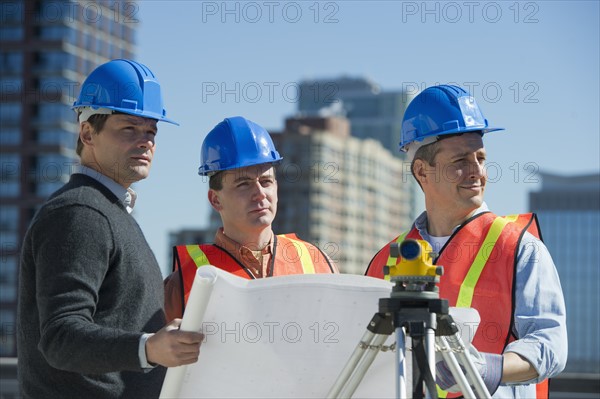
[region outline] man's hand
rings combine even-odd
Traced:
[[[200,345],[204,338],[204,334],[197,332],[189,332],[178,330],[182,319],[174,319],[173,321],[146,340],[146,353],[148,362],[152,364],[158,364],[167,367],[172,367],[190,364],[197,362],[199,357]]]
[[[480,374],[491,396],[497,390],[502,378],[503,356],[496,354],[480,352],[472,345],[469,345],[469,353],[472,361],[475,367]],[[449,392],[460,392],[461,390],[446,363],[443,360],[436,363],[436,382],[440,388]],[[459,359],[459,363],[463,371],[465,370],[464,366]]]

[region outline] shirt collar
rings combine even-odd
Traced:
[[[429,241],[430,236],[427,229],[427,212],[425,211],[419,215],[415,221],[414,224],[416,228],[422,237],[427,241]],[[490,211],[487,205],[484,201],[481,206],[475,210],[475,212],[471,215],[474,216],[483,212]],[[460,225],[454,226],[453,233],[457,229]]]
[[[105,186],[123,203],[128,213],[132,212],[137,198],[137,194],[132,188],[125,188],[107,176],[93,169],[83,165],[76,165],[74,172],[86,175],[96,180]]]

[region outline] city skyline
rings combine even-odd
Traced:
[[[201,143],[208,131],[226,117],[241,115],[260,124],[274,134],[284,131],[285,119],[301,117],[302,104],[330,104],[324,114],[336,115],[370,106],[386,108],[405,102],[392,97],[405,93],[407,101],[428,86],[453,83],[471,91],[491,126],[506,128],[483,138],[488,152],[486,202],[499,215],[531,211],[527,198],[550,197],[549,181],[572,182],[592,180],[591,188],[600,191],[597,180],[600,169],[600,3],[596,1],[516,1],[512,2],[316,1],[62,1],[2,2],[2,83],[3,239],[2,300],[3,354],[13,353],[14,313],[10,308],[16,301],[19,234],[44,198],[64,183],[75,164],[75,114],[69,109],[83,79],[95,66],[112,58],[132,58],[149,66],[161,82],[168,117],[182,124],[178,127],[159,123],[158,145],[150,178],[133,185],[139,196],[134,213],[165,275],[170,271],[170,241],[187,237],[213,237],[207,230],[211,211],[207,199],[208,179],[197,175]],[[352,226],[353,238],[336,236],[318,246],[327,249],[332,242],[353,246],[343,254],[352,272],[360,273],[372,247],[355,244],[365,236],[375,241],[373,214],[392,216],[388,209],[355,190],[350,200],[365,205],[356,212],[362,221]],[[565,282],[567,297],[571,320],[585,320],[586,290],[592,289],[598,273],[571,275],[571,246],[558,249],[555,262]],[[333,148],[341,144],[399,155],[395,139],[374,146],[371,139],[384,133],[371,126],[398,126],[399,113],[385,120],[368,110],[359,137],[365,142],[329,138]],[[280,206],[280,219],[291,232],[301,228],[283,217],[287,213],[315,215],[296,205],[298,186],[281,183],[280,197],[289,207]],[[582,228],[569,238],[584,248],[593,247],[598,214],[578,215]],[[542,214],[540,219],[543,232],[548,223],[550,251],[566,242],[561,235],[565,220]],[[318,224],[327,227],[344,219],[322,200]],[[361,95],[354,96],[352,84],[361,85],[394,101],[367,102]],[[587,344],[596,344],[597,336],[572,329],[583,338],[573,353],[588,360]],[[285,162],[299,162],[299,145],[279,148]],[[399,174],[379,169],[403,182],[412,181],[407,163]],[[391,156],[369,154],[359,162],[377,164]],[[404,204],[399,200],[391,204],[403,212],[401,231],[409,227]],[[332,101],[341,89],[353,99],[343,103]],[[566,371],[598,371],[587,364]],[[425,206],[418,194],[416,206],[409,211],[418,212]],[[594,251],[584,252],[584,260],[594,259]],[[572,185],[563,185],[564,194],[571,194]],[[20,18],[28,22],[24,29],[17,26]],[[319,163],[336,161],[320,157]],[[219,215],[212,213],[213,227]],[[338,184],[337,178],[325,183]]]
[[[168,232],[191,227],[202,227],[208,222],[207,181],[198,175],[200,145],[206,133],[227,116],[242,115],[273,131],[281,131],[285,118],[295,115],[299,98],[297,89],[303,80],[366,76],[384,91],[404,90],[414,92],[439,83],[456,83],[470,90],[491,125],[507,129],[486,135],[489,181],[485,199],[492,210],[499,214],[525,212],[528,192],[538,189],[540,179],[534,173],[541,170],[564,175],[592,173],[600,169],[599,143],[599,41],[598,2],[581,1],[501,2],[392,2],[381,1],[307,2],[152,2],[140,2],[132,19],[137,19],[138,60],[152,66],[164,88],[167,114],[181,123],[180,127],[160,125],[158,148],[150,178],[135,186],[140,195],[136,215],[160,263],[168,269]],[[315,87],[315,96],[328,96],[335,87]]]

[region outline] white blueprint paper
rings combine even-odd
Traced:
[[[200,358],[196,364],[169,369],[160,398],[228,398],[324,398],[362,337],[371,318],[378,310],[379,298],[389,297],[392,284],[383,280],[358,275],[295,275],[253,280],[246,280],[210,266],[199,267],[195,281],[202,281],[203,285],[194,286],[183,319],[183,324],[201,326],[206,338],[201,347]],[[395,354],[389,351],[379,353],[353,397],[359,398],[395,398]],[[393,333],[387,340],[386,346],[394,342]],[[201,295],[194,295],[194,290],[202,291]]]

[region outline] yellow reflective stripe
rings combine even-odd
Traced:
[[[497,217],[493,222],[463,282],[461,286],[457,300],[456,307],[470,307],[473,299],[474,289],[490,255],[498,239],[504,228],[508,223],[516,221],[519,215],[511,215],[504,217]],[[486,256],[484,253],[489,246],[490,248]]]
[[[294,246],[299,256],[303,271],[304,274],[315,274],[315,268],[307,246],[303,242],[286,237]]]
[[[437,385],[436,384],[437,395],[438,393],[438,398],[446,398],[448,393],[448,392],[443,390]]]
[[[390,267],[395,266],[397,259],[398,258],[395,258],[390,255],[387,261],[386,266]],[[396,240],[397,243],[402,243],[409,232],[410,231],[405,231],[407,232],[402,233]],[[390,276],[391,275],[388,274],[384,275],[384,279],[388,281],[390,280]]]
[[[198,245],[186,245],[186,249],[188,253],[194,262],[197,268],[198,267],[205,266],[205,265],[209,265],[210,263],[207,257],[203,251],[202,251]]]

